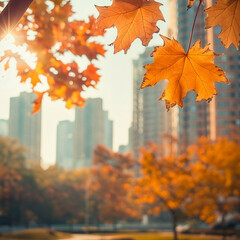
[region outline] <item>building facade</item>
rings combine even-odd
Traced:
[[[0,119],[0,136],[8,136],[8,120],[2,119]]]
[[[27,161],[34,162],[38,162],[39,164],[41,158],[40,154],[41,148],[41,111],[35,114],[32,114],[32,103],[36,97],[33,93],[22,92],[19,97],[14,97],[10,99],[10,105],[9,128],[9,136],[13,138],[18,138],[21,145],[25,146],[27,150],[26,157]]]
[[[235,46],[231,46],[226,50],[222,45],[221,40],[215,37],[214,42],[214,48],[216,53],[225,53],[219,57],[215,61],[216,65],[220,66],[225,72],[227,77],[230,82],[230,85],[220,83],[216,84],[217,88],[218,94],[215,99],[216,109],[215,111],[216,137],[227,136],[231,139],[238,141],[240,144],[240,50],[236,50]],[[216,35],[220,32],[220,28],[215,28],[214,33]]]
[[[57,140],[56,155],[56,159],[57,165],[65,169],[72,169],[73,167],[73,122],[66,120],[59,122],[59,123],[57,127]]]
[[[113,121],[109,119],[109,116],[108,111],[104,111],[104,122],[103,120],[104,128],[104,140],[103,144],[108,148],[112,150],[113,148]]]
[[[111,148],[112,144],[113,134],[113,125],[112,121],[108,119],[108,114],[103,109],[102,99],[98,98],[90,98],[86,100],[86,104],[84,108],[76,108],[75,115],[74,132],[73,136],[74,140],[73,147],[73,152],[74,166],[75,168],[84,167],[91,167],[91,162],[93,155],[93,150],[100,144],[106,145]]]

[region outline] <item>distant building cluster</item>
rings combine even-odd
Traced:
[[[76,108],[75,113],[75,121],[73,122],[68,120],[60,121],[57,127],[57,132],[56,163],[65,169],[71,169],[91,166],[92,152],[97,145],[102,144],[111,149],[113,145],[113,121],[109,119],[108,112],[103,109],[102,99],[98,98],[92,99],[88,99],[84,108]],[[26,148],[26,152],[25,156],[28,164],[39,164],[41,160],[41,110],[36,114],[32,114],[32,103],[36,96],[32,93],[23,92],[17,97],[12,97],[10,100],[10,111],[9,120],[0,119],[0,136],[7,136],[19,139],[19,143]]]
[[[93,150],[97,145],[102,144],[111,149],[113,144],[113,121],[109,119],[107,111],[103,110],[102,99],[98,98],[90,99],[89,97],[84,108],[76,108],[75,115],[75,122],[67,121],[63,121],[59,122],[57,129],[57,164],[65,169],[69,169],[87,167],[91,167],[91,162]]]

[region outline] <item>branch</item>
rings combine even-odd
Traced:
[[[9,0],[8,4],[7,5],[1,13],[0,16],[0,40],[2,40],[8,33],[12,31],[17,24],[28,8],[33,1],[34,0]]]

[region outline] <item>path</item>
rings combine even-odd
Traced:
[[[61,239],[64,240],[110,240],[114,238],[113,236],[102,236],[98,235],[86,234],[73,234],[71,238],[65,239]]]

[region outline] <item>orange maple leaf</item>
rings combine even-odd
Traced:
[[[206,28],[208,28],[213,27],[218,25],[222,26],[222,30],[218,36],[221,40],[222,42],[225,46],[227,48],[233,43],[236,47],[238,49],[240,38],[240,0],[218,0],[214,5],[209,8],[205,10],[208,15],[206,19]]]
[[[114,0],[112,5],[108,7],[102,7],[96,6],[96,7],[100,14],[97,20],[97,27],[103,31],[107,28],[115,26],[118,30],[118,34],[114,44],[115,53],[121,50],[127,51],[130,47],[132,42],[137,38],[140,38],[144,46],[147,46],[149,42],[152,38],[153,33],[160,31],[156,24],[159,19],[160,20],[165,21],[163,16],[159,8],[162,4],[156,2],[152,0]]]
[[[200,40],[196,42],[194,46],[186,53],[180,43],[174,39],[172,40],[162,36],[166,45],[160,47],[156,47],[152,55],[154,59],[154,62],[145,66],[147,70],[144,77],[141,87],[142,88],[153,86],[158,82],[165,79],[170,80],[160,100],[166,100],[166,106],[168,110],[172,107],[177,104],[183,108],[183,99],[186,95],[188,91],[194,90],[197,94],[196,100],[199,101],[203,99],[210,101],[212,99],[213,95],[217,93],[214,84],[216,82],[220,82],[229,83],[223,70],[215,65],[213,61],[217,55],[209,49],[208,45],[203,48],[200,47]]]

